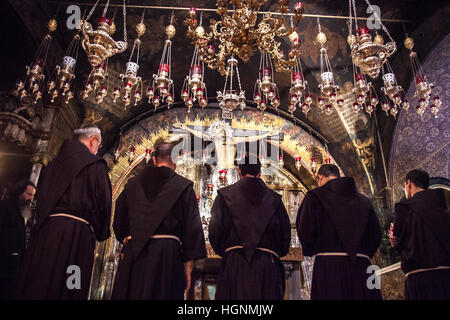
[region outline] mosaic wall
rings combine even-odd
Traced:
[[[392,204],[398,202],[403,196],[403,181],[407,172],[415,168],[426,170],[433,178],[438,176],[448,178],[450,170],[450,121],[450,108],[447,104],[450,100],[450,80],[448,60],[450,55],[450,33],[432,51],[423,64],[425,73],[435,86],[433,95],[439,95],[443,101],[441,109],[436,118],[427,110],[422,118],[412,110],[400,114],[393,139],[389,169],[389,175],[390,183],[393,187]],[[399,270],[388,274],[382,278],[383,299],[404,299],[404,274]],[[411,83],[407,95],[410,102],[415,101],[414,94],[415,85]],[[412,109],[417,103],[411,103]]]
[[[394,186],[393,202],[399,201],[403,195],[403,179],[408,171],[417,168],[425,170],[433,177],[449,177],[450,167],[450,108],[447,104],[450,100],[450,67],[448,63],[450,55],[450,33],[435,48],[425,61],[423,65],[424,71],[435,86],[433,95],[439,95],[443,101],[442,106],[436,118],[427,110],[422,118],[412,110],[408,112],[401,112],[399,118],[393,140],[389,167],[390,171],[390,181]],[[407,95],[410,102],[415,101],[413,97],[415,86],[411,84]],[[412,103],[412,108],[416,105]]]

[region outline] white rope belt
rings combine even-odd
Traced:
[[[278,258],[280,258],[278,254],[272,250],[265,248],[258,247],[255,249],[262,251],[264,251],[270,253]],[[225,248],[225,252],[229,252],[229,251],[237,249],[240,249],[245,248],[241,245],[237,245],[235,246],[230,247],[226,249]]]
[[[182,243],[180,239],[176,236],[174,235],[170,235],[158,234],[150,237],[150,239],[172,239],[178,241],[180,244],[181,245]],[[123,244],[125,244],[130,240],[132,239],[132,235],[128,236],[124,239]]]
[[[319,253],[315,255],[317,256],[349,256],[349,254],[344,252],[322,252],[324,253]],[[367,259],[370,260],[369,256],[368,256],[364,254],[357,253],[356,255],[359,257],[362,257]]]
[[[424,272],[429,271],[437,270],[441,270],[450,269],[450,266],[437,266],[439,267],[430,268],[426,268],[414,270],[407,273],[406,276],[407,277],[412,274]]]
[[[89,222],[84,219],[83,218],[68,214],[63,213],[60,213],[56,214],[50,214],[49,217],[65,217],[76,220],[82,222],[86,224],[90,227],[91,231],[95,233],[93,228]]]

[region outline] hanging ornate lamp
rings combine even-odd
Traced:
[[[354,110],[358,112],[363,108],[368,114],[372,114],[378,103],[378,97],[372,83],[367,81],[365,74],[361,72],[360,68],[354,65],[353,66],[353,77],[354,85],[352,91],[355,97],[355,101],[353,105]]]
[[[135,150],[136,150],[134,146],[129,148],[131,149],[130,150],[128,160],[129,164],[130,164],[134,161],[135,157]]]
[[[411,37],[407,36],[404,42],[405,47],[411,51],[409,55],[413,72],[415,83],[415,90],[414,97],[418,100],[418,104],[416,108],[419,115],[423,115],[427,106],[428,106],[432,114],[434,114],[437,118],[437,114],[440,109],[442,102],[439,96],[435,96],[431,100],[432,89],[434,85],[428,79],[426,75],[423,70],[422,66],[415,51],[413,51],[414,41]],[[410,104],[405,102],[401,104],[403,109],[408,109]]]
[[[78,58],[78,54],[80,41],[79,29],[74,36],[63,58],[61,65],[56,66],[55,71],[47,86],[48,93],[51,98],[51,102],[54,102],[57,97],[61,95],[65,98],[64,100],[66,104],[73,98],[74,94],[74,84],[75,74],[74,74],[76,63]]]
[[[107,0],[102,16],[99,20],[98,29],[94,30],[89,20],[98,5],[99,0],[97,0],[88,15],[86,19],[81,26],[82,36],[81,43],[83,48],[86,52],[90,64],[92,69],[86,81],[84,89],[82,93],[82,98],[87,99],[91,92],[95,92],[95,98],[98,104],[102,103],[108,92],[108,88],[106,82],[108,75],[108,61],[110,57],[116,54],[124,52],[127,48],[126,11],[125,1],[123,1],[124,41],[114,41],[111,36],[115,31],[115,26],[112,20],[106,16],[110,0]],[[118,92],[114,89],[113,97],[117,96]]]
[[[140,102],[142,98],[143,87],[142,78],[136,75],[139,69],[139,62],[141,41],[140,38],[144,35],[146,31],[146,27],[143,22],[144,16],[144,12],[143,12],[141,20],[139,24],[137,24],[136,29],[138,36],[134,43],[133,48],[131,52],[129,60],[126,65],[126,73],[119,76],[123,82],[122,88],[123,94],[122,98],[126,108],[131,102],[133,98],[135,107],[139,101]],[[116,87],[112,93],[113,97],[114,104],[120,95],[120,88]],[[134,61],[132,61],[135,50],[136,52],[136,57]]]
[[[188,107],[188,112],[190,112],[194,102],[198,101],[201,108],[206,107],[208,103],[206,85],[204,81],[204,66],[203,62],[199,59],[198,54],[198,48],[196,45],[190,67],[189,74],[185,79],[183,84],[183,88],[181,94],[182,99],[185,103],[186,107]]]
[[[317,169],[317,165],[316,158],[314,157],[311,158],[311,163],[310,168],[311,166],[311,171],[315,174]]]
[[[382,108],[388,115],[388,112],[395,118],[399,111],[402,105],[405,105],[404,101],[407,103],[406,97],[404,91],[402,87],[398,85],[395,74],[392,69],[388,61],[382,66],[382,78],[384,86],[381,89],[384,97],[383,98]]]
[[[122,146],[121,145],[121,141],[122,131],[120,131],[119,136],[119,137],[115,146],[113,150],[113,162],[116,163],[117,163],[120,157],[121,153]]]
[[[297,103],[305,115],[310,111],[310,107],[312,103],[312,97],[310,93],[308,84],[304,77],[300,56],[297,59],[297,65],[292,69],[291,74],[291,83],[288,109],[292,110],[292,113],[295,111]]]
[[[317,18],[318,28],[319,32],[316,39],[319,44],[320,48],[320,66],[321,70],[320,77],[319,87],[321,95],[318,99],[318,106],[323,113],[325,111],[326,114],[331,114],[333,108],[333,104],[337,102],[337,91],[339,88],[334,81],[334,76],[325,46],[327,39],[325,34],[321,30],[320,20]]]
[[[85,87],[82,93],[82,98],[87,99],[91,92],[96,92],[96,99],[98,104],[102,103],[104,98],[107,94],[108,89],[106,84],[106,80],[108,76],[108,59],[92,69],[86,81]]]
[[[254,92],[254,100],[258,108],[262,111],[264,111],[269,103],[276,108],[280,105],[280,99],[278,89],[276,84],[274,81],[272,60],[267,52],[262,52],[261,54],[259,72],[259,77],[255,83]]]
[[[148,164],[151,158],[151,154],[152,150],[149,148],[148,147],[145,151],[145,156],[144,156],[146,163],[147,164]]]
[[[242,111],[246,107],[245,98],[245,91],[242,90],[240,79],[237,59],[233,56],[228,60],[227,67],[225,78],[225,83],[223,91],[217,91],[217,99],[219,102],[219,106],[223,109],[222,117],[231,119],[232,115],[232,111],[239,107]],[[239,90],[233,89],[234,75],[236,75]],[[266,106],[265,101],[260,101],[260,109]]]
[[[279,156],[278,163],[279,167],[283,167],[284,165],[284,158],[283,151]]]
[[[301,166],[301,157],[297,155],[295,157],[295,166],[297,170],[300,170]]]
[[[369,75],[373,79],[377,78],[383,65],[387,60],[396,50],[396,44],[386,28],[382,23],[376,12],[368,0],[364,0],[372,11],[378,23],[380,23],[383,30],[390,40],[388,43],[384,44],[382,36],[377,33],[374,39],[372,39],[369,28],[365,26],[364,27],[358,26],[356,10],[355,0],[349,0],[349,18],[348,23],[349,33],[347,41],[351,49],[352,60],[355,65],[360,68],[361,73]]]
[[[207,96],[207,92],[206,85],[204,81],[204,63],[200,58],[198,53],[199,47],[195,46],[193,55],[189,71],[189,75],[185,78],[181,94],[182,99],[185,103],[186,107],[188,107],[188,112],[190,112],[194,102],[198,101],[201,108],[205,108],[208,103]],[[195,16],[196,12],[195,8],[191,8],[190,14]],[[202,28],[201,26],[202,22],[202,14],[200,20],[200,24],[198,28]],[[202,31],[199,29],[200,34]]]
[[[94,30],[89,20],[98,5],[99,0],[97,1],[90,11],[86,19],[81,26],[82,34],[82,46],[86,52],[90,65],[94,68],[112,56],[116,54],[124,52],[127,48],[128,44],[127,41],[126,18],[126,11],[125,0],[123,1],[123,5],[124,37],[123,41],[115,41],[111,36],[115,31],[115,27],[112,20],[106,16],[110,1],[111,0],[107,0],[103,12],[102,16],[99,20],[98,28]]]
[[[22,79],[18,80],[16,86],[17,92],[21,100],[27,98],[31,99],[32,103],[36,104],[38,100],[42,98],[45,84],[45,78],[44,71],[51,40],[51,33],[55,31],[57,27],[57,22],[55,19],[51,19],[47,25],[49,33],[45,36],[40,45],[30,65],[26,67],[26,74]]]
[[[166,102],[169,109],[174,100],[174,90],[173,81],[171,77],[171,48],[172,42],[170,39],[174,37],[176,30],[173,24],[173,12],[169,26],[167,26],[165,32],[168,38],[165,42],[162,55],[159,66],[157,74],[153,74],[153,79],[152,83],[148,88],[146,93],[150,103],[153,103],[156,109],[162,103]]]

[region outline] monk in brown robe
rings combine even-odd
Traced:
[[[113,226],[117,240],[123,244],[121,258],[113,290],[112,299],[149,300],[182,300],[184,296],[184,291],[189,289],[191,284],[191,274],[194,260],[206,257],[206,248],[197,201],[192,182],[175,173],[176,165],[172,159],[173,144],[162,143],[156,149],[153,161],[156,167],[146,167],[142,174],[131,179],[127,184],[116,202],[115,216]]]
[[[339,170],[335,165],[327,164],[321,166],[318,172],[318,187],[307,193],[298,211],[296,225],[304,256],[315,256],[311,293],[311,300],[330,299],[334,300],[367,299],[381,299],[380,289],[377,281],[368,281],[370,276],[375,276],[375,271],[367,268],[372,265],[369,259],[373,257],[381,241],[382,231],[377,217],[368,198],[357,192],[353,178],[340,176]]]
[[[429,190],[429,176],[427,172],[420,170],[412,170],[406,176],[405,189],[406,199],[398,203],[395,208],[396,216],[394,222],[393,232],[390,236],[391,244],[400,251],[402,257],[401,268],[406,275],[405,290],[405,297],[409,300],[450,300],[450,213],[447,207],[445,197],[441,189]]]
[[[216,300],[279,300],[283,298],[285,287],[284,267],[279,259],[289,253],[291,234],[290,221],[280,195],[267,187],[261,178],[261,166],[256,156],[246,156],[239,166],[240,181],[232,185],[219,189],[213,205],[209,229],[209,240],[214,250],[222,259],[217,281]]]
[[[34,196],[36,188],[32,181],[25,180],[21,180],[14,186],[5,200],[0,200],[0,300],[11,299],[12,290],[18,274],[21,262],[26,246],[27,225],[31,224],[33,213],[30,206]]]
[[[36,221],[24,259],[20,274],[20,278],[15,289],[15,297],[21,299],[88,299],[96,241],[106,240],[111,235],[109,230],[111,213],[111,188],[106,161],[96,155],[102,140],[100,131],[97,127],[90,126],[75,130],[76,140],[65,140],[58,155],[43,171],[38,188]]]

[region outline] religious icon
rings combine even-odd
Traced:
[[[173,127],[182,129],[202,139],[214,141],[215,145],[215,150],[217,157],[217,166],[222,169],[230,169],[235,167],[234,162],[237,150],[236,145],[240,143],[253,142],[266,138],[270,136],[279,135],[280,133],[279,129],[274,129],[266,133],[261,135],[238,137],[233,136],[233,130],[229,124],[224,121],[215,121],[210,127],[208,131],[198,131],[190,128],[183,123],[174,123]]]

